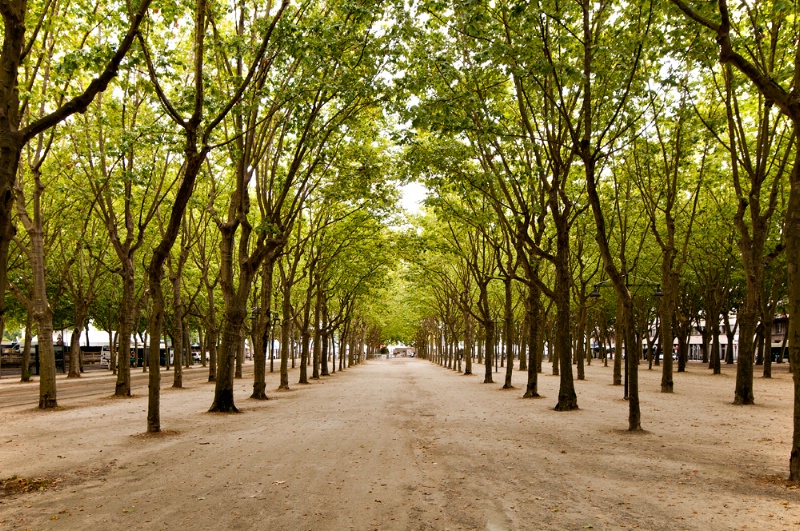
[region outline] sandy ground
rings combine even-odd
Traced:
[[[91,373],[78,382],[59,379],[59,411],[36,411],[38,387],[0,379],[0,478],[57,479],[55,486],[41,491],[0,495],[0,529],[261,529],[278,530],[633,529],[800,529],[800,491],[786,483],[791,426],[791,380],[785,367],[776,366],[773,380],[755,379],[756,406],[733,406],[734,367],[724,367],[724,374],[714,377],[697,363],[676,378],[674,395],[659,394],[660,372],[641,370],[643,434],[627,433],[627,408],[620,386],[611,386],[611,369],[596,363],[587,368],[587,381],[577,382],[580,411],[553,412],[559,378],[541,375],[541,400],[521,400],[525,374],[515,371],[515,390],[499,390],[500,384],[482,384],[481,365],[468,377],[420,359],[375,360],[287,392],[271,392],[269,402],[250,401],[251,377],[236,381],[236,398],[241,415],[207,414],[214,390],[201,368],[185,371],[186,389],[170,390],[171,377],[165,374],[162,396],[162,436],[145,436],[146,382],[136,371],[133,399],[109,399],[114,380],[106,373]],[[268,375],[268,390],[278,387],[277,373]]]

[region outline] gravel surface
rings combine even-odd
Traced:
[[[714,376],[696,362],[684,374],[675,374],[675,394],[660,394],[660,371],[640,369],[643,433],[627,433],[627,406],[620,386],[612,386],[612,369],[596,362],[587,369],[587,380],[576,382],[579,411],[555,412],[558,377],[540,374],[540,400],[522,400],[525,375],[515,370],[514,389],[501,391],[503,371],[495,375],[496,384],[483,384],[483,366],[474,365],[475,375],[465,376],[421,359],[374,360],[311,383],[278,393],[278,373],[268,374],[269,401],[251,401],[252,365],[245,365],[245,378],[236,382],[236,400],[240,415],[207,414],[214,391],[203,368],[184,370],[184,389],[171,389],[171,374],[162,375],[162,434],[145,435],[147,377],[134,369],[133,399],[112,399],[113,375],[97,371],[77,380],[58,379],[59,410],[37,411],[38,386],[0,378],[0,529],[106,529],[437,530],[634,529],[796,529],[800,527],[800,492],[786,481],[791,434],[792,382],[785,366],[774,367],[774,379],[755,378],[756,406],[732,406],[735,366],[724,366],[722,375]],[[290,382],[298,381],[297,369],[290,374]]]

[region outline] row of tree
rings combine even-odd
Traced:
[[[797,86],[800,81],[797,4],[786,2],[689,5],[681,0],[628,2],[578,0],[566,3],[546,0],[534,2],[459,2],[456,9],[434,1],[418,3],[406,78],[418,97],[399,110],[409,122],[408,169],[433,191],[428,218],[420,221],[424,249],[410,275],[421,285],[437,287],[419,300],[421,320],[418,341],[445,334],[471,352],[477,322],[484,343],[488,382],[498,322],[505,341],[513,339],[514,307],[524,308],[529,377],[527,396],[536,396],[536,366],[541,358],[546,314],[552,315],[551,352],[561,367],[558,411],[578,407],[571,365],[576,355],[579,372],[592,324],[613,320],[614,338],[637,358],[646,331],[657,322],[659,342],[668,353],[676,340],[683,350],[691,328],[707,321],[710,336],[735,311],[739,337],[735,404],[752,404],[755,355],[771,328],[776,313],[789,314],[788,350],[795,383],[795,427],[790,460],[790,478],[800,481],[800,339],[796,316],[800,310],[800,163]],[[629,364],[629,430],[641,430],[636,362]],[[670,394],[674,388],[672,355],[663,356],[661,390]],[[593,295],[604,287],[614,288],[614,311],[595,305]],[[771,357],[763,357],[768,377]]]
[[[52,335],[56,299],[66,294],[76,323],[107,308],[105,328],[117,330],[119,352],[126,353],[143,314],[150,337],[185,337],[185,316],[201,315],[207,344],[218,346],[213,411],[235,411],[232,376],[248,325],[256,353],[262,353],[274,310],[292,318],[304,345],[343,315],[367,324],[374,339],[413,337],[413,325],[448,316],[425,311],[427,297],[440,299],[440,310],[460,313],[466,342],[474,319],[481,324],[490,361],[497,317],[491,293],[502,279],[503,338],[509,338],[516,291],[522,286],[530,369],[536,366],[547,306],[552,305],[552,351],[562,370],[557,410],[578,407],[572,376],[572,352],[584,352],[591,288],[614,287],[616,342],[637,350],[637,303],[658,311],[660,343],[669,346],[692,318],[684,299],[701,301],[706,322],[735,308],[740,338],[753,338],[781,306],[790,317],[800,312],[800,131],[798,5],[788,2],[689,5],[683,1],[473,1],[251,2],[127,3],[124,9],[87,2],[9,0],[0,2],[4,41],[0,59],[0,307],[2,319],[11,319],[6,290],[21,303],[40,337]],[[393,177],[420,178],[433,192],[434,217],[409,232],[423,243],[407,246],[401,233],[388,227]],[[787,344],[795,382],[795,427],[790,460],[791,479],[800,480],[800,327],[790,318]],[[751,405],[755,342],[741,340],[734,402]],[[41,342],[40,408],[56,406],[54,356],[49,342]],[[159,431],[159,354],[153,347],[149,356],[148,431]],[[636,362],[629,365],[629,429],[641,429]],[[387,272],[398,252],[420,267],[407,277]],[[130,395],[130,367],[118,364],[116,395]],[[666,394],[674,390],[672,356],[664,356],[661,388]],[[264,398],[264,358],[258,354],[253,397]],[[657,305],[639,295],[656,284],[664,291]],[[392,301],[379,319],[376,300]],[[418,307],[412,320],[400,308]],[[102,305],[100,292],[119,303]],[[394,295],[400,289],[416,295],[405,299]]]
[[[51,342],[54,319],[71,324],[75,346],[88,319],[114,333],[112,344],[118,355],[115,395],[131,396],[131,380],[128,360],[133,333],[145,330],[150,338],[148,431],[160,431],[160,339],[169,336],[177,353],[173,385],[181,386],[181,353],[191,338],[199,338],[210,354],[210,378],[216,382],[211,411],[232,412],[235,362],[249,334],[256,356],[253,398],[265,399],[265,351],[275,315],[281,315],[282,387],[288,387],[287,358],[293,330],[302,343],[301,382],[307,381],[306,368],[313,338],[313,377],[327,373],[326,344],[336,335],[356,361],[381,320],[375,304],[388,279],[391,240],[383,228],[397,212],[381,103],[393,84],[385,69],[395,55],[396,32],[384,21],[395,6],[384,2],[210,2],[176,3],[112,5],[49,1],[0,3],[4,24],[0,102],[0,286],[4,321],[39,334],[40,408],[56,407],[55,359]]]

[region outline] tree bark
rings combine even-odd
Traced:
[[[149,371],[148,382],[148,397],[147,432],[154,433],[161,431],[160,418],[160,385],[161,381],[160,360],[160,346],[163,324],[164,304],[163,291],[161,290],[162,268],[158,266],[148,277],[151,293],[150,293],[152,308],[148,328],[150,335],[150,347],[144,351],[148,353],[146,362]],[[166,351],[167,361],[169,355]]]
[[[213,285],[207,284],[208,302],[208,314],[206,318],[207,329],[206,330],[206,347],[209,353],[208,378],[208,382],[215,382],[217,373],[217,350],[218,336],[214,296],[215,290]]]
[[[628,363],[629,393],[628,399],[629,405],[629,431],[641,431],[641,416],[638,391],[638,350],[635,344],[634,335],[635,325],[633,311],[633,298],[625,284],[625,278],[617,268],[613,261],[607,236],[605,220],[597,190],[593,160],[584,155],[583,159],[586,166],[587,196],[596,222],[597,232],[596,238],[605,269],[618,295],[618,305],[621,301],[624,326],[627,355],[636,354],[635,361]],[[583,147],[588,149],[588,141],[584,141]],[[617,334],[617,343],[619,340],[619,334]]]
[[[789,481],[800,482],[800,149],[796,149],[790,184],[791,186],[784,225],[784,238],[786,253],[788,276],[787,312],[789,317],[787,334],[790,368],[792,374],[794,387],[793,410],[793,430],[789,466],[790,472]],[[795,127],[796,146],[800,146],[800,128]],[[794,123],[800,123],[800,112]]]
[[[183,260],[181,256],[177,269],[174,274],[170,279],[172,286],[172,304],[173,308],[172,345],[175,353],[172,388],[182,388],[182,377],[183,373],[182,368],[182,358],[184,345],[183,336],[183,305],[181,289],[182,282]],[[168,350],[166,356],[169,357]]]
[[[32,344],[33,321],[31,312],[26,312],[25,337],[24,343],[22,349],[21,380],[21,382],[29,382],[31,377],[30,370],[30,356]]]
[[[322,329],[323,325],[322,320],[322,292],[320,283],[321,281],[319,275],[315,275],[316,295],[314,298],[315,303],[314,320],[313,356],[312,371],[312,379],[320,379],[320,365],[322,353]]]
[[[243,340],[242,332],[244,321],[248,315],[244,304],[238,304],[234,307],[226,309],[222,327],[221,348],[218,354],[218,367],[214,398],[209,412],[237,413],[239,409],[235,406],[233,390],[235,367],[235,359]]]
[[[177,191],[168,220],[160,241],[154,249],[147,269],[149,289],[152,305],[150,324],[148,330],[151,336],[151,346],[149,350],[149,388],[147,432],[160,432],[160,427],[160,349],[160,342],[163,334],[164,300],[162,285],[164,264],[176,240],[188,202],[193,192],[195,181],[207,153],[207,146],[198,152],[195,148],[197,142],[196,131],[187,130],[185,145],[186,160],[184,174]],[[167,352],[165,361],[169,362],[169,353]]]
[[[85,323],[85,317],[84,317],[78,313],[82,311],[79,308],[76,312],[76,322],[72,332],[70,343],[70,354],[68,378],[77,378],[81,377],[80,354],[80,339]]]
[[[245,322],[243,319],[241,325],[241,330],[239,331],[240,341],[235,347],[236,354],[234,360],[234,375],[235,379],[239,379],[243,378],[243,366],[245,359]],[[245,307],[245,315],[247,315],[246,306]]]
[[[772,330],[772,319],[765,321],[764,328],[762,348],[764,353],[764,363],[762,376],[765,378],[771,378],[772,354],[771,350],[772,338],[771,334]]]
[[[34,214],[32,219],[28,214],[23,190],[18,188],[16,196],[18,216],[30,240],[27,254],[30,264],[32,279],[31,297],[24,303],[36,323],[39,341],[38,345],[40,369],[40,393],[39,408],[48,409],[57,407],[55,373],[56,369],[53,342],[53,310],[47,298],[47,281],[45,267],[45,254],[43,220],[41,205],[41,199],[45,188],[41,181],[41,174],[35,169],[32,205]],[[2,144],[0,139],[0,158],[2,158]],[[0,264],[0,269],[4,269],[6,264]]]
[[[319,297],[323,299],[321,304],[322,318],[321,327],[323,331],[321,338],[323,351],[320,359],[321,363],[321,376],[329,376],[328,358],[330,350],[330,346],[334,344],[332,338],[328,329],[329,323],[327,306],[324,299],[324,292],[320,288]],[[332,359],[333,368],[335,369],[335,358]]]
[[[622,385],[622,347],[624,343],[624,337],[625,321],[623,301],[618,297],[616,309],[616,316],[615,323],[621,323],[621,326],[616,326],[614,331],[615,341],[614,357],[613,376],[613,385]]]
[[[588,309],[585,303],[585,299],[583,299],[578,310],[578,321],[576,326],[575,343],[575,352],[577,376],[577,380],[585,380],[585,369],[584,365],[585,361],[585,352],[584,343],[586,342],[587,332]]]
[[[261,301],[262,310],[256,322],[256,329],[254,333],[254,377],[253,392],[250,398],[261,400],[267,400],[266,387],[266,366],[267,356],[271,356],[270,342],[275,339],[270,337],[269,333],[272,326],[272,299],[274,260],[264,260],[261,269]]]
[[[472,318],[468,310],[464,314],[464,352],[463,354],[465,359],[464,368],[464,375],[472,375],[472,356],[474,348],[474,331]]]
[[[288,367],[288,362],[291,336],[290,335],[291,328],[290,324],[292,316],[291,293],[291,284],[284,282],[283,289],[283,304],[282,308],[283,318],[281,329],[281,353],[280,380],[279,389],[285,390],[289,390]]]
[[[628,360],[628,373],[629,431],[641,431],[641,419],[638,388],[638,361],[641,356],[639,344],[635,339],[635,324],[634,315],[633,300],[630,296],[624,298],[625,332],[625,349]]]
[[[715,319],[715,325],[712,330],[711,363],[713,370],[713,374],[721,374],[721,360],[720,356],[721,352],[721,348],[719,324],[719,319],[718,315]]]
[[[673,366],[673,353],[674,337],[673,322],[676,311],[679,286],[679,278],[678,273],[673,271],[673,261],[668,262],[662,257],[662,283],[663,293],[660,304],[660,342],[662,346],[663,358],[661,385],[661,393],[674,393]]]
[[[485,339],[484,376],[484,383],[493,383],[492,374],[492,366],[494,354],[495,334],[495,324],[492,320],[489,306],[487,285],[489,281],[478,281],[479,291],[479,306],[481,313],[482,319],[481,323],[483,327]]]
[[[541,340],[541,315],[542,311],[541,294],[535,284],[531,283],[528,286],[528,292],[526,308],[528,315],[527,321],[528,325],[528,357],[527,380],[526,391],[522,398],[536,398],[540,396],[538,392],[538,373],[537,369],[540,356]]]
[[[570,288],[572,279],[568,259],[569,252],[568,247],[569,243],[568,234],[560,234],[557,236],[559,251],[559,256],[556,265],[556,279],[554,291],[554,295],[556,310],[556,327],[554,343],[554,355],[558,357],[560,362],[560,384],[557,404],[554,410],[561,411],[578,410],[577,397],[574,386],[571,359],[572,361],[570,319],[571,310],[570,297]]]
[[[502,389],[509,389],[513,388],[512,382],[513,360],[513,305],[512,280],[509,276],[504,279],[505,298],[504,305],[504,340],[506,353],[506,365],[505,380]]]

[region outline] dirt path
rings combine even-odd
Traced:
[[[499,391],[500,384],[483,385],[481,376],[464,376],[418,359],[376,360],[288,392],[272,392],[267,403],[248,400],[252,378],[236,381],[236,401],[243,411],[240,415],[208,414],[213,387],[202,381],[201,369],[189,370],[187,389],[162,392],[162,436],[144,437],[146,383],[134,385],[135,398],[123,400],[99,396],[60,399],[61,411],[35,411],[37,387],[0,380],[0,478],[59,478],[54,489],[0,497],[0,529],[274,529],[278,530],[563,529],[797,529],[800,525],[800,493],[784,483],[791,432],[791,379],[781,367],[772,381],[756,378],[756,407],[732,407],[734,372],[729,366],[718,378],[693,364],[689,373],[676,375],[676,394],[667,397],[658,393],[659,372],[641,370],[644,434],[626,433],[627,412],[621,388],[609,385],[612,370],[595,364],[587,369],[587,381],[577,382],[580,411],[565,413],[552,412],[559,379],[541,375],[542,400],[521,400],[524,374],[515,373],[516,390]],[[26,406],[8,406],[27,395],[32,397]],[[267,389],[277,388],[277,374],[270,374]],[[109,385],[99,375],[94,385]]]

